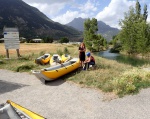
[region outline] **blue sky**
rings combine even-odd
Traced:
[[[62,24],[66,24],[70,22],[75,18],[81,17],[84,18],[95,18],[98,20],[102,21],[111,26],[119,28],[118,21],[119,23],[119,20],[124,18],[124,12],[126,12],[128,11],[130,6],[135,6],[136,0],[22,0],[28,4],[37,8],[42,12],[48,17],[54,21],[58,22]],[[140,3],[142,8],[141,8],[143,13],[143,8],[144,4],[147,4],[148,8],[148,14],[149,14],[148,18],[148,22],[150,22],[150,1],[148,0],[139,0]]]

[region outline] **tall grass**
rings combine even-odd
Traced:
[[[65,47],[64,50],[64,54],[70,54],[70,53],[67,47]]]
[[[104,59],[100,57],[95,56],[96,58],[96,63],[97,67],[95,70],[83,71],[76,73],[77,74],[73,76],[68,78],[67,79],[83,85],[85,86],[92,87],[100,89],[105,92],[112,92],[121,97],[128,94],[136,94],[140,89],[150,87],[150,72],[144,71],[145,70],[138,68],[140,67],[134,67],[131,65],[123,64],[116,61]]]

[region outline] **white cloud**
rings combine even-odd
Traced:
[[[93,11],[97,11],[96,3],[92,0],[93,1],[89,0],[83,5],[80,5],[79,8],[82,12],[88,12]]]
[[[90,18],[94,17],[98,19],[96,20],[100,20],[113,27],[117,27],[119,28],[118,24],[119,20],[124,18],[124,12],[126,12],[129,10],[129,6],[134,5],[135,5],[136,1],[137,0],[111,0],[111,1],[108,6],[106,6],[101,12],[100,9],[103,8],[103,4],[107,1],[105,0],[100,0],[102,1],[94,0],[22,0],[24,1],[32,6],[36,7],[37,8],[42,12],[48,16],[48,17],[54,21],[59,22],[63,24],[69,23],[71,21],[75,18],[79,17],[86,18]],[[150,4],[148,1],[150,0],[139,0],[140,3],[149,5],[148,6],[148,14],[149,14],[147,19],[150,23]],[[100,11],[97,15],[98,10]]]
[[[133,5],[135,5],[135,1],[121,0],[111,0],[110,4],[106,7],[102,10],[104,11],[99,12],[96,16],[97,20],[99,20],[103,21],[107,24],[113,27],[117,27],[119,28],[118,24],[119,20],[123,18],[124,16],[124,12],[127,12],[128,11],[130,6]]]
[[[25,2],[34,7],[38,8],[38,9],[49,17],[53,16],[58,14],[60,10],[61,11],[64,7],[65,9],[65,5],[70,3],[73,1],[71,0],[60,0],[62,1],[58,0],[22,0]]]
[[[75,18],[79,17],[86,18],[88,17],[88,15],[84,13],[80,13],[77,11],[67,11],[65,14],[58,16],[52,19],[54,21],[56,21],[62,24],[66,24],[70,22]]]
[[[76,11],[73,11],[69,10],[64,14],[58,16],[54,18],[51,19],[54,21],[56,21],[62,24],[66,24],[70,22],[75,18],[81,17],[84,18],[90,18],[96,15],[95,14],[94,12],[97,11],[97,5],[99,5],[99,3],[95,0],[88,0],[85,4],[81,3],[83,4],[79,4],[77,3],[72,5],[71,7],[76,9]]]

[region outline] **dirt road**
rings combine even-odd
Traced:
[[[26,73],[16,73],[6,70],[0,70],[0,103],[4,103],[8,100],[11,100],[49,119],[150,119],[150,88],[142,90],[139,94],[131,96],[126,96],[122,98],[118,98],[108,101],[105,95],[99,91],[94,89],[84,88],[72,83],[66,82],[60,79],[47,84],[47,85],[42,84],[34,75]]]

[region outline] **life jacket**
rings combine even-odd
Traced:
[[[95,60],[93,56],[91,56],[91,62],[95,62]]]

